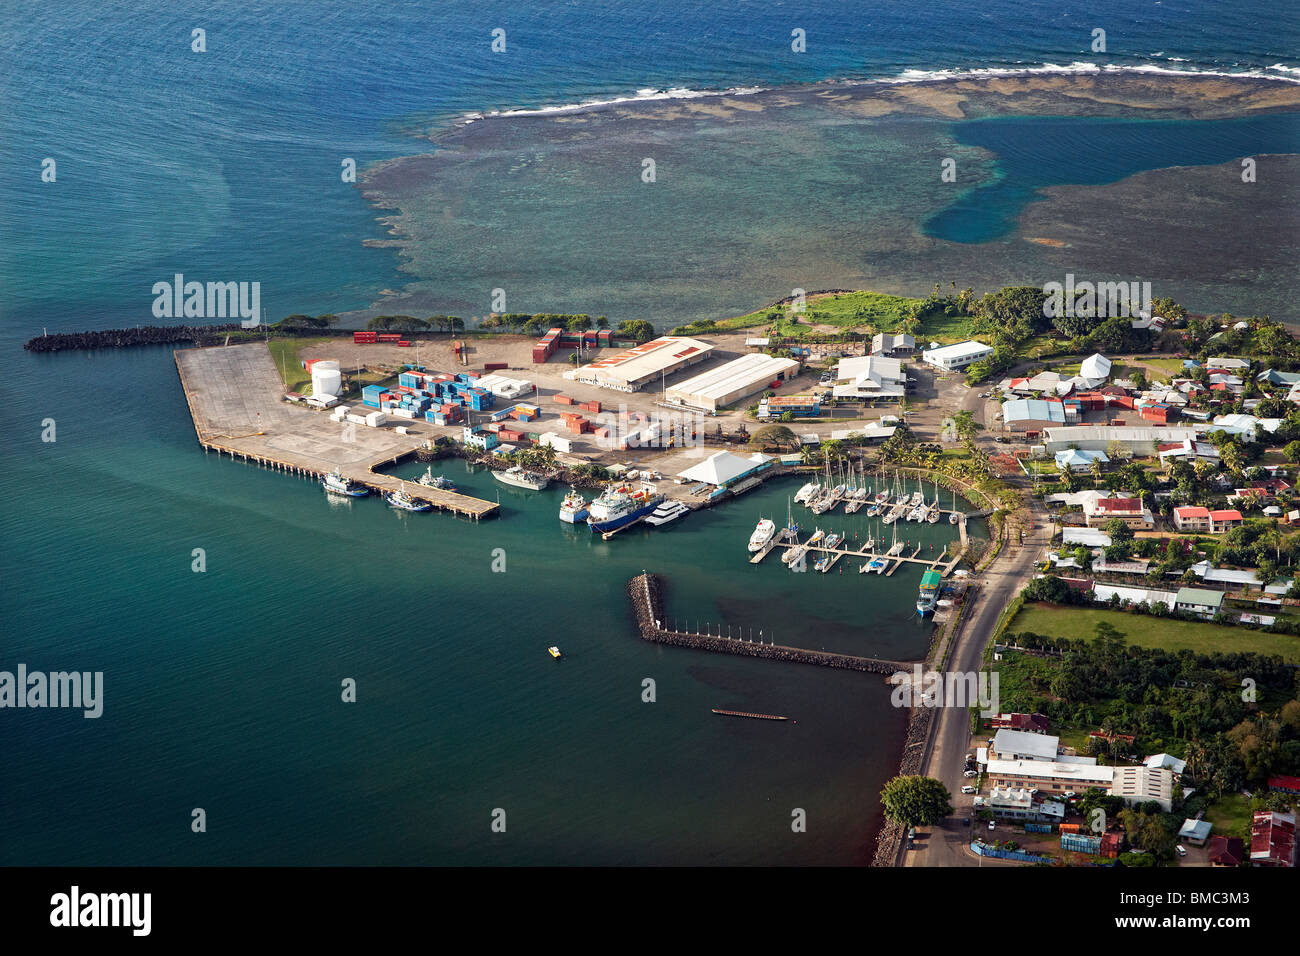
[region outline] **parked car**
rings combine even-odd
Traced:
[[[963,825],[970,826],[971,822],[971,818],[968,816],[963,819]]]
[[[965,758],[967,762],[972,762],[975,758],[975,754],[972,752],[967,754]]]
[[[973,794],[977,792],[975,786],[966,785],[961,788],[961,792],[964,794]]]
[[[963,772],[963,776],[969,778],[977,776],[976,770],[968,769]]]
[[[995,821],[989,821],[988,829],[991,830],[989,831],[995,830]]]

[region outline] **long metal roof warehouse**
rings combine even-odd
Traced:
[[[752,353],[725,363],[666,390],[665,400],[711,411],[727,406],[765,389],[774,381],[792,378],[798,373],[799,363],[789,358],[768,356],[762,353]]]
[[[670,374],[706,359],[715,347],[707,342],[686,337],[664,336],[564,373],[565,379],[627,392],[635,391],[665,375]]]

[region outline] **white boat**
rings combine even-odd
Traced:
[[[664,496],[658,493],[654,485],[643,482],[638,490],[626,484],[613,484],[603,493],[591,502],[587,522],[593,532],[604,533],[617,530],[650,514],[664,501]]]
[[[870,573],[883,574],[887,568],[888,562],[880,558],[874,558],[861,566],[858,573]]]
[[[900,555],[906,546],[906,542],[902,541],[896,541],[891,547],[887,553],[887,556],[891,557]]]
[[[825,533],[818,527],[805,543],[808,546],[813,546],[818,544],[824,539]]]
[[[961,514],[955,511],[949,515],[949,523],[952,525],[956,525],[960,522],[961,518]]]
[[[771,541],[776,532],[775,523],[770,519],[762,519],[758,523],[749,540],[748,548],[751,553],[758,552]]]
[[[456,491],[456,485],[443,475],[433,476],[430,465],[426,470],[426,473],[417,480],[419,484],[441,490],[452,491]]]
[[[338,469],[324,476],[321,480],[321,484],[327,492],[350,497],[362,497],[368,495],[369,491],[365,486],[359,485],[343,477]]]
[[[815,481],[804,484],[794,496],[794,502],[803,504],[806,503],[811,496],[820,489],[820,485]]]
[[[855,513],[863,507],[864,501],[855,497],[849,501],[845,506],[845,511],[847,514],[851,514]]]
[[[556,659],[561,659],[562,655],[558,646],[548,646],[548,652],[552,657]]]
[[[829,549],[833,549],[842,542],[842,537],[838,534],[833,532],[827,535],[822,544],[822,547]]]
[[[588,515],[588,503],[583,495],[575,489],[569,492],[564,499],[559,510],[559,519],[567,523],[576,524],[585,521]]]
[[[543,490],[549,483],[549,477],[536,473],[528,471],[517,465],[503,471],[492,471],[493,476],[499,481],[512,486],[533,490]]]
[[[919,522],[924,520],[927,514],[928,506],[923,502],[912,507],[907,516],[907,522]]]
[[[399,491],[386,493],[385,500],[390,506],[410,512],[428,512],[433,506],[428,502],[412,498],[405,492],[404,483]]]
[[[644,519],[647,524],[654,526],[659,526],[675,520],[687,514],[690,510],[686,505],[679,501],[672,500],[663,502],[655,509],[653,513]]]

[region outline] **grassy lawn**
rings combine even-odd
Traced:
[[[870,330],[874,332],[896,332],[901,330],[907,311],[923,300],[868,291],[858,291],[809,300],[802,322],[794,323],[788,306],[769,307],[746,314],[721,320],[716,323],[716,329],[731,330],[774,324],[778,333],[793,337],[807,331],[810,325],[824,325],[844,329]],[[966,316],[948,316],[940,313],[923,317],[917,335],[918,340],[960,341],[970,337],[970,318]]]
[[[1092,639],[1097,622],[1105,621],[1124,633],[1128,642],[1133,645],[1173,650],[1190,649],[1197,653],[1234,652],[1278,654],[1290,663],[1300,663],[1300,636],[1270,633],[1204,622],[1191,622],[1116,611],[1088,608],[1065,608],[1027,603],[1008,626],[1008,632],[1026,631],[1075,639]]]
[[[301,391],[305,388],[309,390],[311,379],[310,373],[301,367],[300,351],[304,348],[331,341],[329,337],[318,338],[272,338],[267,342],[272,357],[288,391]]]
[[[1237,794],[1222,796],[1206,809],[1205,818],[1212,823],[1216,834],[1243,837],[1249,842],[1249,833],[1251,814],[1249,798]]]

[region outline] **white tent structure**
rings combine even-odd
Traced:
[[[758,452],[748,457],[739,456],[727,451],[720,451],[682,472],[677,476],[690,481],[717,486],[721,486],[737,480],[761,467],[770,461],[769,457]]]
[[[1096,353],[1081,362],[1079,377],[1085,379],[1089,382],[1089,387],[1095,387],[1105,382],[1109,379],[1112,367],[1112,362],[1102,354]]]

